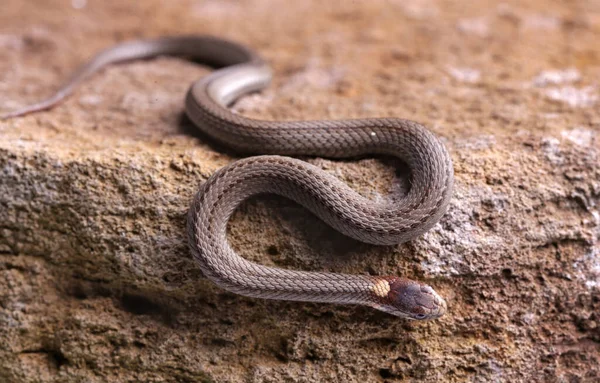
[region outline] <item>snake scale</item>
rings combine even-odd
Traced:
[[[271,71],[264,61],[250,49],[230,41],[208,36],[179,36],[124,42],[102,51],[81,68],[51,98],[4,115],[2,119],[12,118],[53,107],[66,97],[89,75],[110,64],[165,55],[182,56],[215,67],[216,71],[192,84],[185,101],[186,113],[196,126],[212,138],[240,153],[261,155],[238,160],[219,170],[200,186],[188,214],[188,235],[191,251],[206,276],[224,289],[246,296],[271,299],[367,305],[394,315],[410,319],[431,319],[441,317],[446,311],[446,302],[428,285],[396,276],[376,276],[298,271],[264,266],[245,260],[233,251],[226,238],[227,223],[237,206],[249,197],[259,194],[272,193],[286,197],[302,205],[341,233],[367,243],[382,245],[402,243],[418,236],[430,229],[445,212],[452,194],[453,170],[451,159],[443,144],[428,130],[416,122],[394,118],[304,121],[262,121],[247,118],[231,112],[228,107],[241,96],[265,88],[271,80]],[[336,158],[354,157],[367,154],[393,155],[406,163],[411,170],[410,191],[395,202],[375,202],[360,195],[341,181],[309,163],[289,157],[302,155]]]

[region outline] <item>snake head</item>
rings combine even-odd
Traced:
[[[422,320],[435,319],[441,317],[446,311],[447,307],[446,303],[430,286],[411,280],[393,277],[383,277],[377,284],[377,291],[374,291],[379,298],[378,303],[374,307],[387,313],[408,319],[417,320]]]

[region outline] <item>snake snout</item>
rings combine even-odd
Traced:
[[[427,311],[427,319],[433,319],[438,318],[445,314],[447,307],[446,303],[430,286],[426,285],[421,285],[420,290],[420,294],[415,295],[415,302],[425,310],[423,311]]]

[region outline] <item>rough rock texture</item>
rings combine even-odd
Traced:
[[[590,382],[600,381],[600,43],[600,2],[559,2],[333,1],[164,1],[3,0],[0,15],[0,111],[7,111],[49,95],[75,67],[98,50],[123,39],[193,32],[223,36],[248,44],[262,53],[274,67],[275,81],[267,91],[240,100],[236,111],[261,119],[305,119],[394,116],[420,120],[446,141],[454,159],[457,189],[448,213],[432,231],[406,245],[376,248],[344,238],[297,205],[277,197],[252,199],[238,210],[230,226],[230,242],[244,257],[265,264],[294,269],[404,275],[430,282],[449,302],[449,312],[443,319],[424,323],[408,322],[368,308],[249,299],[225,292],[204,279],[188,252],[184,232],[186,211],[197,185],[236,156],[201,137],[182,115],[184,93],[191,82],[207,73],[208,69],[179,59],[165,58],[112,67],[88,80],[71,99],[53,110],[0,123],[0,382],[399,382],[403,381]],[[374,199],[398,188],[394,163],[384,160],[337,161],[308,159]]]

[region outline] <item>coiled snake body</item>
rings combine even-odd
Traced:
[[[259,56],[245,47],[222,39],[202,36],[188,36],[126,42],[103,51],[77,72],[55,95],[44,101],[7,114],[2,118],[10,118],[52,107],[69,95],[84,78],[108,64],[163,55],[185,56],[220,68],[192,85],[186,97],[186,113],[198,128],[216,140],[239,152],[264,155],[239,160],[213,174],[200,188],[188,213],[188,234],[191,250],[206,276],[223,288],[246,296],[272,299],[357,304],[367,305],[395,315],[411,319],[432,319],[443,315],[447,304],[430,286],[404,278],[297,271],[268,267],[247,261],[232,250],[226,239],[227,222],[237,206],[248,197],[262,193],[273,193],[287,197],[304,206],[340,232],[364,242],[383,245],[397,244],[411,239],[429,230],[444,214],[452,194],[453,176],[452,162],[442,143],[424,127],[412,121],[392,118],[322,121],[275,122],[253,120],[233,113],[226,108],[242,95],[263,89],[271,80],[270,69]],[[395,156],[406,162],[412,173],[409,193],[396,202],[375,202],[363,197],[334,177],[303,161],[279,155],[307,155],[334,158],[354,157],[363,154],[383,154]]]

